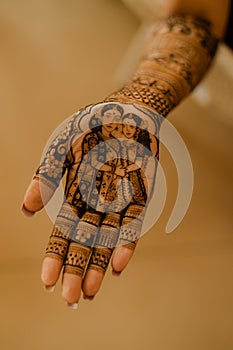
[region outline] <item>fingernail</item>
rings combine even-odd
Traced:
[[[83,299],[87,300],[91,300],[90,301],[94,299],[94,296],[91,296],[83,295]]]
[[[67,307],[74,310],[78,308],[78,303],[68,303],[67,301],[66,305],[67,303]]]
[[[22,204],[21,209],[22,212],[25,216],[30,217],[34,216],[35,212],[30,211],[26,208],[24,204]]]
[[[119,272],[118,272],[114,270],[112,270],[112,275],[118,277],[116,276],[120,276],[121,275],[121,271]]]
[[[44,285],[44,290],[47,292],[52,293],[54,291],[55,287],[55,285],[51,286],[48,286]]]

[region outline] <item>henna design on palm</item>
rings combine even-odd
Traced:
[[[46,251],[46,255],[60,260],[64,263],[65,271],[83,276],[87,268],[105,271],[114,248],[118,245],[126,245],[132,250],[135,246],[137,241],[140,237],[142,225],[146,207],[154,186],[154,179],[156,171],[156,163],[158,159],[158,133],[162,118],[158,114],[144,107],[139,107],[129,104],[113,103],[109,102],[87,107],[70,118],[64,128],[54,139],[50,145],[42,162],[36,173],[35,177],[44,185],[55,190],[58,186],[63,175],[67,172],[64,199],[62,206],[56,220]],[[149,127],[152,132],[148,131]]]

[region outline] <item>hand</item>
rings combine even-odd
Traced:
[[[63,203],[56,219],[48,244],[42,268],[42,280],[47,290],[52,290],[56,283],[63,268],[62,295],[71,308],[76,308],[82,292],[85,298],[92,299],[98,291],[111,258],[113,274],[120,274],[129,262],[141,233],[142,224],[147,204],[153,189],[158,153],[158,132],[161,121],[159,115],[148,108],[127,103],[106,102],[87,107],[71,117],[63,128],[59,130],[48,147],[44,158],[26,192],[22,209],[25,214],[29,216],[43,208],[51,198],[59,184],[62,177],[66,172],[66,183]],[[130,172],[127,178],[120,179],[114,175],[113,169],[118,169],[118,173],[129,165],[137,162],[140,158],[140,168]],[[145,121],[148,129],[142,129]],[[114,137],[118,129],[119,138]],[[153,138],[153,149],[149,148]]]

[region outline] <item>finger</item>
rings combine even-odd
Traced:
[[[62,269],[63,261],[55,258],[49,257],[45,257],[43,261],[41,275],[41,279],[44,285],[46,291],[53,291],[55,285],[59,277],[61,269]]]
[[[26,191],[21,209],[25,216],[31,216],[36,212],[40,210],[45,206],[52,196],[54,192],[53,188],[48,186],[44,183],[38,179],[33,179],[30,184],[27,190]]]
[[[70,243],[66,258],[64,265],[64,270],[62,286],[62,295],[65,300],[68,304],[77,304],[80,298],[81,294],[82,279],[89,261],[92,250],[90,247],[74,242]]]
[[[113,274],[118,274],[122,272],[125,268],[129,262],[133,255],[136,245],[141,234],[141,230],[143,221],[143,215],[144,205],[130,204],[125,213],[122,222],[120,230],[119,237],[118,245],[114,252],[112,260],[112,264]]]
[[[129,243],[137,241],[140,238],[141,234],[142,226],[145,213],[145,209],[144,205],[134,204],[130,204],[127,209],[124,215],[121,225],[119,236],[118,246],[124,246]]]
[[[120,275],[121,272],[125,269],[133,255],[134,251],[136,247],[136,242],[132,242],[128,244],[123,246],[118,247],[115,249],[113,254],[111,263],[112,267],[112,271],[113,275]]]
[[[72,308],[73,309],[77,309],[79,300],[81,296],[82,277],[78,275],[76,275],[72,273],[64,273],[63,277],[62,286],[62,296],[66,302],[68,307]]]
[[[83,298],[88,300],[92,300],[99,290],[103,280],[105,272],[102,272],[90,269],[88,269],[85,275],[85,277],[82,286],[83,294]]]
[[[65,201],[62,205],[58,215],[51,235],[46,249],[46,256],[43,262],[42,268],[42,272],[41,276],[45,286],[50,287],[54,285],[57,281],[63,265],[71,240],[72,233],[76,226],[79,219],[78,214],[78,210]]]
[[[106,213],[102,220],[100,229],[98,232],[95,243],[95,247],[93,248],[92,252],[85,276],[83,284],[83,291],[85,296],[90,298],[94,296],[99,290],[105,273],[108,267],[112,254],[117,242],[119,233],[119,228],[121,217],[119,213]]]
[[[57,128],[52,136],[52,140],[47,148],[46,152],[34,178],[28,188],[25,195],[22,207],[23,213],[28,216],[32,216],[33,213],[42,209],[50,199],[58,186],[68,166],[71,166],[72,157],[70,158],[69,148],[70,150],[69,141],[71,136],[74,131],[74,123],[76,119],[76,115],[72,116],[65,124]]]
[[[72,234],[72,242],[69,247],[64,265],[64,271],[62,293],[63,298],[65,299],[67,303],[75,308],[79,300],[81,293],[82,280],[85,273],[87,269],[88,263],[90,259],[92,251],[92,247],[95,243],[99,228],[101,220],[102,214],[94,211],[87,210],[83,215],[77,225]]]
[[[46,288],[53,287],[56,283],[59,277],[63,264],[64,260],[66,256],[69,245],[69,241],[64,235],[58,228],[54,227],[53,231],[48,243],[46,250],[46,255],[43,262],[42,267],[41,278],[43,283]]]
[[[93,298],[99,290],[106,271],[110,261],[113,249],[107,248],[98,247],[94,247],[92,251],[92,252],[85,277],[83,283],[83,287],[82,285],[84,296],[87,298]]]

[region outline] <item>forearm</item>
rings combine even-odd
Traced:
[[[215,33],[212,23],[206,19],[190,14],[175,14],[174,14],[153,25],[140,62],[136,70],[131,79],[122,89],[108,97],[107,101],[117,101],[138,103],[146,105],[154,109],[165,117],[199,82],[203,78],[211,63],[215,54],[218,44],[218,38]]]

